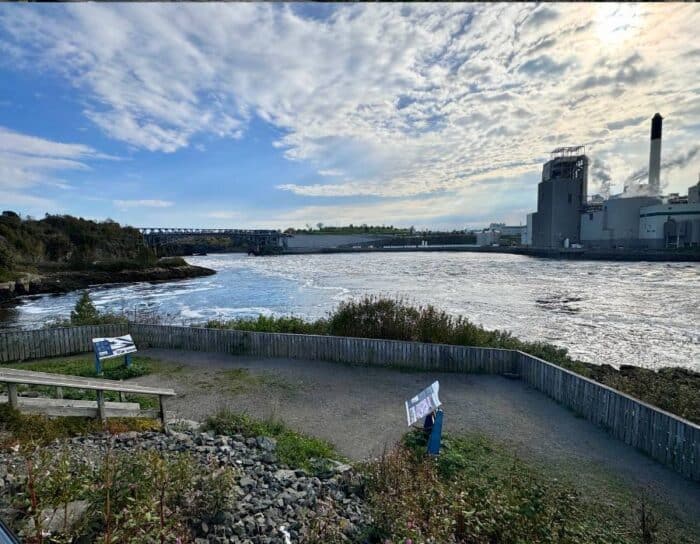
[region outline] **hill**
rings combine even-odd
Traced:
[[[71,290],[92,284],[110,282],[162,280],[213,274],[211,270],[189,265],[182,259],[159,260],[153,251],[146,245],[140,232],[136,228],[122,226],[111,220],[100,222],[64,215],[47,215],[42,219],[23,218],[13,211],[3,211],[0,217],[0,283],[0,301],[17,295]]]

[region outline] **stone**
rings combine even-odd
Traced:
[[[66,521],[65,525],[70,528],[80,521],[89,505],[88,501],[83,500],[68,502],[64,518],[64,509],[62,506],[56,509],[50,508],[44,509],[40,514],[41,530],[52,534],[62,531],[64,526],[64,520]],[[27,535],[34,534],[35,530],[34,518],[30,518],[27,523],[23,532]]]
[[[258,447],[268,452],[275,451],[277,447],[277,443],[276,439],[269,437],[261,436],[257,438],[257,443]]]

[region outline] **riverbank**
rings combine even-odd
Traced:
[[[98,270],[63,271],[35,274],[29,273],[19,274],[19,279],[0,283],[0,302],[6,302],[20,296],[59,293],[63,293],[86,288],[92,285],[168,281],[214,275],[217,271],[204,267],[186,264],[179,266],[156,266],[139,269],[127,269],[114,271]]]
[[[424,246],[359,247],[325,247],[291,248],[284,251],[282,255],[326,254],[353,253],[396,253],[419,252],[464,252],[487,253],[503,253],[551,259],[584,260],[618,261],[679,262],[700,262],[700,249],[696,251],[612,249],[558,248],[500,247],[447,244],[442,245]]]

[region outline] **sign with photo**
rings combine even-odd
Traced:
[[[93,338],[92,340],[95,353],[99,359],[106,359],[132,353],[138,351],[130,334],[125,336],[108,338]]]
[[[412,425],[422,418],[434,411],[442,404],[439,399],[438,395],[439,391],[439,382],[435,381],[434,383],[409,400],[405,402],[408,426]]]

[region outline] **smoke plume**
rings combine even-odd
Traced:
[[[661,163],[662,172],[684,167],[700,153],[700,145],[696,145],[687,151],[678,155],[667,161]],[[648,167],[646,167],[636,171],[628,177],[625,183],[625,187],[631,187],[647,181],[648,177]]]
[[[594,158],[591,171],[592,175],[598,186],[598,193],[604,198],[609,198],[612,178],[610,174],[610,166],[604,161],[598,158]]]

